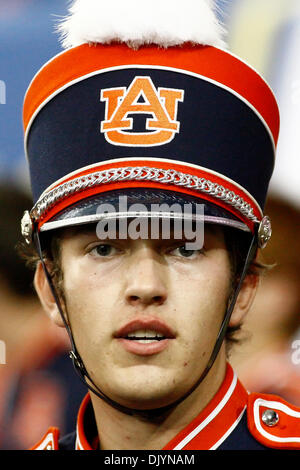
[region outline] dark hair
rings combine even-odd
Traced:
[[[250,245],[252,236],[252,234],[246,233],[239,233],[234,229],[230,229],[226,227],[224,230],[224,236],[225,242],[229,255],[231,263],[231,291],[233,294],[237,287],[242,273]],[[242,322],[240,324],[234,327],[228,327],[226,334],[226,344],[227,354],[229,354],[231,348],[236,344],[241,343],[243,339],[240,334],[242,326]],[[247,276],[252,276],[259,277],[269,269],[270,267],[263,263],[257,260],[257,253],[256,253],[250,263],[247,272]]]
[[[18,187],[10,185],[1,182],[0,189],[0,276],[12,293],[18,296],[27,296],[29,297],[34,295],[34,290],[32,284],[33,276],[32,271],[27,268],[17,254],[16,247],[22,239],[20,224],[21,219],[25,210],[32,206],[32,199],[22,190]]]

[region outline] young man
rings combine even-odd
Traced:
[[[225,337],[240,325],[252,302],[258,279],[255,263],[256,251],[265,245],[271,234],[270,220],[262,212],[272,171],[279,126],[278,108],[270,88],[253,69],[224,50],[218,23],[207,2],[189,1],[184,10],[168,1],[161,4],[159,11],[140,2],[102,4],[98,1],[79,0],[73,3],[70,16],[60,26],[68,49],[46,64],[35,77],[26,95],[24,106],[25,143],[29,161],[35,206],[22,220],[23,233],[29,244],[33,243],[39,256],[35,277],[35,286],[44,308],[57,324],[67,328],[72,345],[71,359],[90,391],[79,409],[77,431],[62,439],[57,429],[51,428],[35,449],[163,449],[167,450],[299,448],[299,411],[279,398],[248,394],[227,362]]]

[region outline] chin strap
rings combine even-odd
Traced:
[[[69,355],[72,360],[74,368],[82,382],[97,396],[113,407],[126,414],[130,415],[147,416],[155,414],[160,415],[170,410],[186,399],[199,385],[204,379],[210,370],[214,363],[222,345],[227,329],[235,304],[243,283],[247,274],[248,269],[255,255],[258,246],[256,233],[252,238],[242,272],[237,286],[231,298],[224,317],[212,352],[209,360],[204,370],[198,380],[188,392],[176,401],[166,406],[157,409],[145,410],[131,409],[116,402],[103,393],[94,382],[87,371],[75,344],[73,334],[70,326],[66,318],[58,295],[55,288],[50,274],[45,264],[42,252],[41,244],[37,228],[35,228],[33,236],[33,240],[43,268],[46,277],[69,337],[71,345],[71,350]]]
[[[37,228],[33,235],[33,240],[43,268],[46,277],[52,294],[69,337],[71,345],[71,350],[68,356],[71,358],[75,371],[83,383],[95,394],[106,402],[124,413],[130,414],[134,414],[134,410],[127,408],[112,400],[101,391],[95,384],[86,369],[76,346],[71,328],[66,318],[58,295],[54,286],[53,281],[45,263],[42,252],[41,244]],[[87,378],[92,385],[88,384]]]

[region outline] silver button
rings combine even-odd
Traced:
[[[273,410],[269,409],[262,414],[262,420],[264,424],[270,427],[274,426],[278,423],[279,419],[279,417],[277,413]]]
[[[30,215],[29,211],[25,211],[23,217],[21,221],[21,232],[27,244],[30,244],[32,240],[33,226],[32,220]]]
[[[264,216],[260,223],[258,230],[258,244],[261,249],[265,248],[267,244],[271,237],[272,233],[271,221],[269,217],[268,216]]]

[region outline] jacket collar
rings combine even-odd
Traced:
[[[238,379],[231,366],[227,363],[226,374],[223,383],[214,397],[195,419],[177,434],[162,450],[213,450],[218,448],[222,444],[235,428],[238,424],[242,417],[246,408],[248,396],[247,392]],[[79,412],[77,422],[76,450],[93,450],[97,448],[98,443],[96,426],[89,393],[87,394],[82,403]]]

